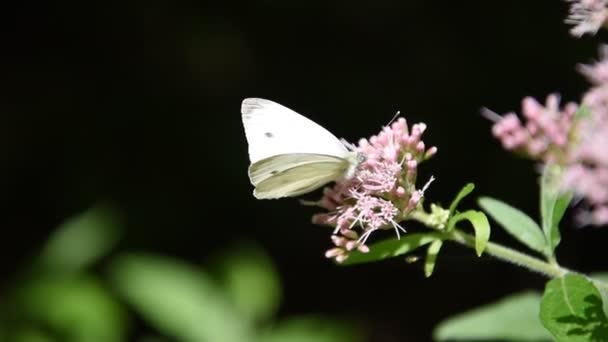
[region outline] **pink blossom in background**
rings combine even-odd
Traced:
[[[574,190],[576,194],[586,200],[586,204],[590,207],[588,212],[584,212],[579,215],[583,223],[600,225],[608,224],[608,46],[603,46],[600,50],[601,60],[592,65],[584,65],[580,67],[581,72],[595,85],[583,97],[582,105],[589,111],[577,120],[573,133],[575,140],[569,152],[569,161],[565,168],[564,182],[567,187]]]
[[[511,112],[501,117],[486,110],[485,116],[491,116],[496,121],[492,128],[493,135],[500,140],[506,150],[513,151],[546,163],[563,162],[567,157],[567,152],[573,118],[578,106],[571,102],[560,108],[558,95],[554,94],[548,96],[544,106],[531,97],[527,97],[522,100],[522,111],[524,122],[522,122],[516,114]]]
[[[582,65],[578,68],[594,86],[583,97],[580,113],[576,114],[577,106],[572,103],[566,104],[563,108],[559,108],[559,98],[555,95],[549,95],[544,106],[528,96],[522,102],[523,123],[515,113],[509,113],[501,117],[489,111],[484,114],[496,120],[491,132],[501,141],[505,149],[516,152],[546,164],[556,164],[562,166],[564,190],[573,191],[577,197],[584,199],[584,206],[589,210],[579,210],[578,217],[583,224],[608,225],[608,47],[604,46],[600,51],[601,59],[592,65]]]
[[[569,31],[573,36],[580,37],[585,34],[589,34],[594,35],[605,24],[608,17],[608,0],[565,0],[570,3],[571,3],[568,18],[564,21],[568,24],[575,26]]]
[[[366,159],[358,168],[354,176],[325,189],[322,197],[316,204],[327,211],[313,216],[313,223],[335,227],[332,241],[335,247],[326,252],[326,257],[335,259],[338,263],[344,261],[351,250],[370,251],[365,242],[373,232],[392,228],[398,236],[405,231],[399,224],[414,210],[422,198],[423,190],[416,189],[417,168],[420,163],[432,157],[437,151],[436,147],[427,148],[421,137],[427,126],[423,123],[415,124],[409,129],[405,119],[400,118],[391,125],[383,128],[379,134],[359,141],[357,149]]]

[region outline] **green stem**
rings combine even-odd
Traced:
[[[561,277],[568,273],[579,273],[560,266],[557,262],[554,256],[550,256],[547,261],[537,258],[516,250],[491,242],[487,242],[484,253],[490,255],[507,262],[524,267],[532,271],[540,273],[551,278]],[[421,206],[408,214],[408,218],[420,222],[429,227],[442,233],[444,239],[453,241],[474,249],[475,249],[475,237],[456,228],[449,232],[444,231],[446,224],[438,217],[432,213],[427,213]],[[597,280],[598,279],[589,278],[596,286],[608,292],[608,283]],[[441,210],[435,210],[440,214]]]
[[[522,266],[528,269],[542,274],[551,278],[560,277],[573,272],[554,263],[545,261],[518,251],[492,242],[488,242],[484,251],[485,254],[491,255],[499,259],[518,265]],[[472,248],[475,248],[475,237],[465,233],[457,229],[455,229],[446,235],[447,239],[454,241]]]

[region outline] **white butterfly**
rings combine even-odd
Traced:
[[[250,180],[255,187],[254,196],[259,199],[271,199],[296,196],[313,191],[330,182],[352,177],[357,167],[362,161],[362,156],[353,150],[352,145],[341,141],[321,126],[299,114],[275,102],[258,98],[248,98],[243,100],[241,108],[242,118],[249,147],[250,166],[248,171]]]

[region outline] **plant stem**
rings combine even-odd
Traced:
[[[554,256],[550,256],[547,261],[541,259],[507,247],[488,241],[485,248],[484,253],[490,255],[507,262],[524,267],[532,271],[537,272],[551,278],[561,277],[569,273],[581,274],[560,266],[557,262]],[[428,213],[421,207],[408,214],[410,219],[420,222],[427,226],[440,232],[445,240],[450,240],[466,246],[475,249],[475,237],[455,227],[452,231],[446,232],[443,230],[446,225],[441,216],[438,217],[432,213]],[[608,292],[608,282],[603,282],[599,280],[587,277],[598,287]],[[435,210],[440,214],[440,210]]]
[[[492,242],[488,242],[484,251],[484,253],[491,255],[499,259],[518,265],[522,266],[528,269],[542,274],[551,278],[560,277],[568,273],[575,273],[554,263],[548,262],[507,247]],[[454,241],[472,248],[475,248],[475,237],[465,233],[457,229],[455,229],[446,235],[447,239]]]

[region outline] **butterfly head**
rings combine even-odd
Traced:
[[[360,165],[364,163],[366,160],[366,156],[363,154],[359,152],[353,151],[351,151],[345,159],[348,161],[348,166],[344,174],[344,179],[349,179],[355,176],[356,172]]]

